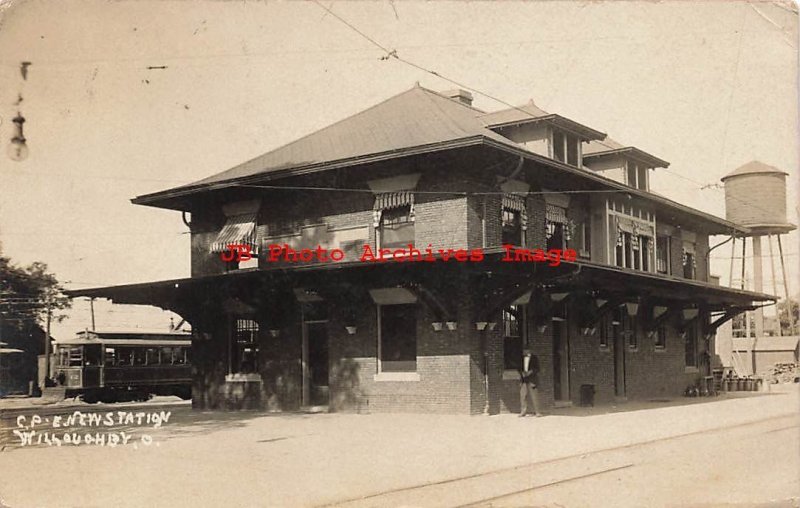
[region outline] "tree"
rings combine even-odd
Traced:
[[[783,335],[791,335],[798,332],[800,329],[800,306],[796,299],[791,298],[787,300],[785,299],[780,301],[777,306],[781,329]]]
[[[26,267],[20,267],[13,264],[9,258],[0,256],[0,318],[5,324],[20,329],[26,324],[44,324],[47,319],[49,312],[51,320],[60,321],[66,317],[63,311],[71,307],[71,300],[64,294],[64,290],[54,274],[48,272],[47,265],[41,262],[35,262]]]

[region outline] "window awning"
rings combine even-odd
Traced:
[[[567,222],[566,211],[563,207],[550,204],[547,204],[546,209],[546,220],[550,222],[565,224]]]
[[[522,229],[527,230],[528,219],[525,201],[525,197],[517,194],[505,193],[502,198],[502,207],[520,213],[520,220]]]
[[[409,217],[412,222],[414,219],[414,196],[413,191],[398,191],[396,192],[388,192],[376,194],[373,210],[373,220],[375,228],[379,227],[383,211],[409,206],[410,210]]]
[[[258,245],[256,239],[256,213],[229,216],[224,226],[211,246],[211,252],[215,253],[219,253],[227,251],[230,244],[244,244],[250,246],[253,253],[258,253]]]

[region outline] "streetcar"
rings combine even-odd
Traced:
[[[78,333],[75,338],[57,342],[54,346],[54,357],[53,378],[57,386],[64,387],[66,397],[80,397],[88,403],[140,400],[147,400],[156,395],[175,395],[185,399],[191,399],[192,368],[190,358],[191,334],[184,332],[154,333],[136,332],[106,332],[87,331]]]

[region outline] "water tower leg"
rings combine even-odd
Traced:
[[[762,255],[761,248],[761,236],[753,236],[753,264],[754,286],[754,291],[761,293],[763,293]],[[763,308],[758,308],[755,312],[755,328],[756,340],[764,335]]]
[[[741,277],[740,282],[742,291],[745,289],[745,275],[746,253],[746,238],[743,238],[742,247],[742,256]]]
[[[735,235],[732,239],[732,250],[730,262],[729,275],[728,282],[728,286],[732,288],[734,287],[733,280],[733,274],[735,258],[735,246],[736,240]]]
[[[767,235],[768,244],[769,248],[769,255],[771,271],[771,275],[773,284],[773,295],[778,296],[778,287],[775,269],[774,256],[771,235]],[[777,321],[777,332],[778,336],[782,336],[782,330],[780,324],[780,318],[779,313],[776,309]]]
[[[794,323],[792,317],[791,306],[790,302],[789,291],[786,274],[784,258],[782,247],[781,239],[780,235],[776,235],[777,237],[780,261],[781,263],[781,268],[783,279],[784,289],[788,314],[789,318],[789,330],[792,335],[795,335],[797,333],[795,329]]]

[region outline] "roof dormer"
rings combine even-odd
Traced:
[[[559,115],[546,112],[531,102],[523,106],[485,114],[480,117],[486,127],[523,146],[531,151],[577,167],[582,167],[582,143],[606,138],[605,134],[579,123]]]
[[[583,152],[583,162],[584,166],[609,178],[641,190],[650,191],[649,176],[650,170],[669,167],[669,163],[635,147],[624,146],[610,138],[600,141],[591,141]]]

